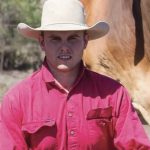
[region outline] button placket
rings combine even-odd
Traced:
[[[72,131],[71,129],[70,134],[72,137],[75,133],[75,131],[73,130]]]
[[[78,135],[78,128],[77,130],[78,126],[76,111],[78,111],[74,108],[76,108],[75,98],[74,100],[71,96],[69,97],[68,95],[67,108],[67,115],[66,113],[67,117],[66,115],[67,121],[67,126],[68,132],[67,130],[68,136],[68,148],[70,149],[74,148],[72,149],[77,149]]]

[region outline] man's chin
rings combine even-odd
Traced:
[[[67,72],[72,69],[68,66],[64,65],[60,65],[56,67],[58,68],[57,69],[60,71],[65,72]]]

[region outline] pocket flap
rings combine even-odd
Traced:
[[[88,112],[87,116],[87,120],[93,119],[104,118],[108,118],[112,117],[112,107],[110,106],[111,107],[101,108],[93,109]]]
[[[45,126],[52,127],[55,125],[55,120],[46,120],[44,121],[40,121],[34,122],[26,123],[22,125],[22,131],[24,131],[32,134],[33,133],[37,132],[39,129]]]

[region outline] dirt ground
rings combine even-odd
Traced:
[[[9,71],[1,72],[0,75],[0,103],[2,99],[2,98],[4,94],[9,88],[15,84],[29,75],[34,71],[30,70],[28,71]],[[143,125],[143,126],[149,137],[150,139],[150,126],[148,125]]]
[[[144,128],[150,140],[150,125],[143,125]]]
[[[20,71],[14,70],[16,71],[6,71],[0,72],[0,103],[1,101],[3,96],[6,91],[12,86],[18,82],[26,77],[30,74],[31,74],[32,70],[26,71]]]

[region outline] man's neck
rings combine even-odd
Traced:
[[[63,71],[54,69],[50,69],[51,71],[51,72],[56,80],[56,82],[60,87],[64,88],[65,91],[69,92],[69,91],[73,85],[78,75],[80,66],[76,68],[69,71]]]

